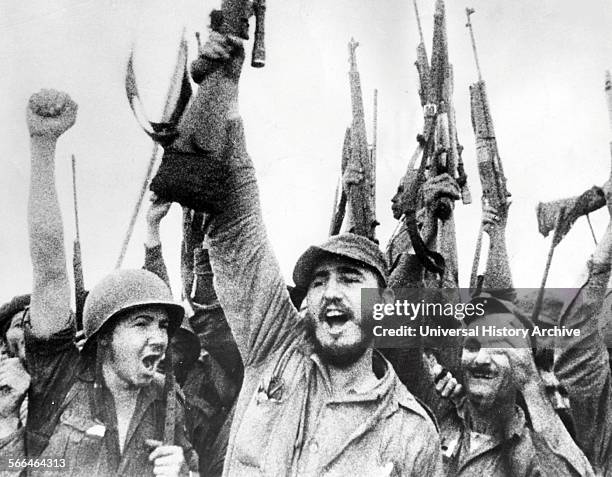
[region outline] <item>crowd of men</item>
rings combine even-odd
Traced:
[[[31,141],[31,172],[28,217],[33,286],[30,294],[16,297],[0,309],[0,472],[12,474],[110,475],[295,476],[459,476],[612,476],[612,384],[607,345],[601,331],[610,319],[610,309],[604,305],[612,260],[612,221],[590,257],[587,280],[554,321],[581,330],[580,339],[555,351],[554,366],[546,370],[537,364],[538,343],[497,337],[461,340],[453,353],[426,343],[408,349],[374,350],[369,316],[362,314],[362,288],[375,289],[381,302],[394,303],[394,290],[427,284],[403,225],[384,254],[374,241],[347,231],[305,250],[295,265],[291,288],[283,279],[263,224],[254,167],[247,153],[237,98],[244,51],[240,38],[213,32],[192,69],[193,78],[202,80],[211,61],[227,65],[223,94],[198,97],[181,125],[188,132],[165,149],[169,158],[200,156],[208,180],[197,211],[185,209],[182,253],[183,305],[171,295],[158,229],[172,202],[153,194],[149,205],[143,269],[114,271],[89,291],[82,313],[82,330],[78,330],[71,304],[63,228],[54,177],[55,143],[77,120],[77,106],[67,94],[48,89],[32,95],[26,111]],[[513,301],[504,232],[508,212],[483,208],[483,228],[491,236],[486,279],[504,293],[481,293],[471,303],[483,305],[486,313],[462,324],[469,329],[491,322],[513,330],[533,327],[527,317],[534,301],[520,306]],[[432,208],[441,196],[455,201],[461,196],[455,180],[447,174],[428,179],[422,189],[420,221],[424,232]],[[562,413],[552,398],[555,386],[566,391],[569,405]],[[393,217],[401,219],[403,182],[392,202]],[[220,137],[211,141],[206,121],[222,124]],[[612,186],[603,187],[612,217]],[[213,105],[213,114],[198,114],[198,100],[201,107]]]

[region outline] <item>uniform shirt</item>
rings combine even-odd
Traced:
[[[254,171],[245,149],[241,121],[233,121],[228,124],[229,148],[224,156],[216,159],[216,167],[225,169],[227,193],[224,199],[223,212],[212,218],[208,232],[210,257],[215,279],[215,288],[235,338],[245,366],[244,380],[231,430],[224,471],[224,476],[272,475],[352,476],[393,475],[435,476],[442,468],[437,430],[431,418],[400,382],[390,364],[377,353],[374,365],[379,379],[373,388],[334,396],[331,389],[327,367],[312,351],[291,301],[263,225]]]
[[[81,357],[72,342],[74,332],[67,330],[48,340],[39,340],[26,330],[26,359],[31,378],[29,402],[29,416],[27,424],[29,458],[63,460],[63,465],[54,469],[56,474],[65,476],[76,475],[100,476],[115,475],[153,475],[153,464],[147,459],[151,451],[143,442],[147,439],[163,440],[163,432],[165,412],[165,395],[162,375],[151,384],[140,390],[134,412],[128,427],[123,453],[120,452],[114,402],[111,393],[104,387],[99,390],[99,398],[94,398],[94,368]],[[183,447],[185,460],[190,468],[197,469],[197,459],[186,437],[183,405],[177,398],[177,420],[175,430],[175,444]],[[49,472],[49,468],[29,468],[29,473],[33,475],[41,471]]]
[[[234,341],[220,306],[203,324],[206,331],[204,340],[199,336],[205,347],[202,353],[198,347],[199,358],[191,365],[181,386],[185,395],[188,438],[194,447],[198,455],[200,475],[207,476],[212,447],[217,438],[229,412],[236,400],[239,386],[209,354],[206,345],[210,344],[215,350],[236,348]],[[170,287],[170,283],[163,257],[161,244],[153,247],[145,247],[145,259],[143,268],[156,274]],[[217,353],[217,355],[228,356],[227,354]]]
[[[444,455],[445,475],[467,477],[501,477],[508,476],[517,477],[540,476],[593,476],[592,471],[583,454],[574,447],[567,445],[567,441],[556,436],[547,438],[533,431],[526,421],[524,412],[517,406],[503,436],[491,436],[470,431],[467,421],[457,417],[442,422],[442,447]]]
[[[560,324],[581,331],[580,336],[571,342],[571,346],[559,346],[559,354],[555,363],[555,373],[568,392],[575,425],[577,442],[591,463],[595,471],[606,476],[612,476],[612,383],[608,352],[598,322],[598,315],[605,296],[607,284],[610,276],[610,264],[599,264],[588,262],[588,278],[575,297],[568,305],[562,315]],[[604,311],[603,317],[609,320],[609,311]]]

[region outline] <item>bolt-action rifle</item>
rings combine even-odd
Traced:
[[[356,49],[359,44],[352,38],[348,45],[350,68],[349,72],[352,108],[352,123],[350,129],[349,155],[347,168],[363,173],[363,179],[358,183],[348,183],[347,202],[349,210],[349,225],[348,230],[353,233],[364,236],[375,241],[375,227],[379,224],[376,220],[374,206],[375,175],[371,152],[368,146],[361,85],[359,73],[357,69],[356,56]]]
[[[477,163],[482,190],[482,201],[496,209],[498,214],[504,217],[506,216],[509,203],[508,199],[511,195],[507,189],[507,183],[498,149],[495,133],[486,90],[486,85],[482,77],[471,20],[471,16],[475,11],[467,7],[466,11],[467,21],[466,26],[469,30],[478,74],[478,81],[470,85],[470,92],[472,124],[476,140]],[[478,277],[477,277],[480,260],[484,228],[480,227],[470,281],[470,287],[474,289],[477,287]]]
[[[453,88],[453,75],[452,66],[449,61],[444,0],[437,0],[435,5],[433,44],[431,64],[428,59],[416,0],[414,4],[420,39],[417,49],[417,58],[416,65],[419,76],[419,94],[424,115],[423,133],[418,136],[418,146],[409,163],[404,182],[404,192],[402,203],[406,224],[415,253],[427,270],[437,273],[442,277],[445,273],[446,260],[452,269],[448,271],[452,277],[456,275],[456,247],[452,217],[453,203],[448,197],[442,197],[436,202],[434,216],[441,221],[438,232],[439,248],[444,252],[445,257],[427,248],[419,234],[416,219],[416,214],[419,207],[418,193],[422,184],[427,178],[446,173],[455,179],[461,191],[463,201],[466,205],[471,202],[470,194],[461,156],[462,148],[458,141],[456,128],[455,113],[452,102]],[[409,180],[416,163],[421,158],[416,180]]]

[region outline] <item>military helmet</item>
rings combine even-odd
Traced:
[[[142,269],[115,270],[100,281],[89,293],[85,302],[83,313],[83,326],[86,339],[85,348],[92,343],[92,339],[104,325],[121,312],[149,305],[155,305],[162,306],[167,311],[169,319],[168,335],[169,339],[180,326],[184,316],[184,310],[182,306],[174,301],[169,289],[162,279],[153,273]]]

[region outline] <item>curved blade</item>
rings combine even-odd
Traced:
[[[128,101],[137,121],[144,131],[154,139],[155,132],[150,122],[147,117],[143,106],[139,96],[133,65],[133,51],[131,51],[127,67],[126,80],[125,84]]]
[[[187,70],[187,43],[183,35],[179,48],[176,66],[172,77],[167,99],[162,116],[162,122],[156,123],[149,120],[139,95],[133,64],[133,51],[131,52],[127,67],[125,84],[127,97],[131,108],[140,126],[153,140],[164,145],[172,141],[177,136],[176,127],[190,100],[192,91]]]

